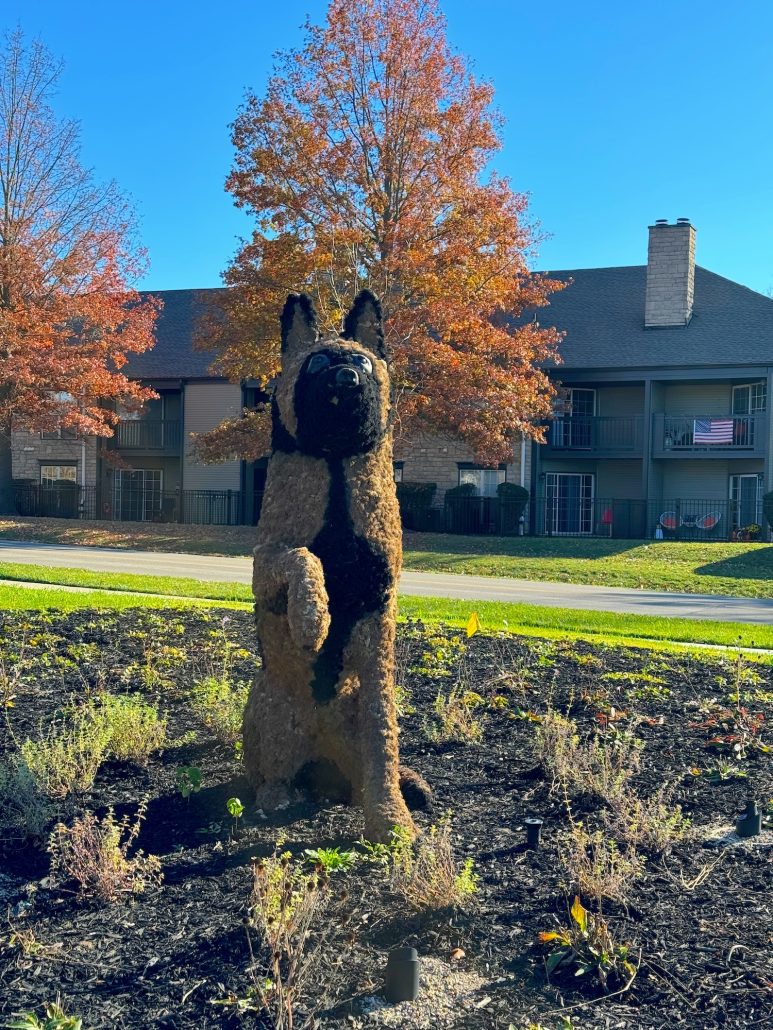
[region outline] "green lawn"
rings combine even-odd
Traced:
[[[773,597],[773,544],[695,543],[558,538],[468,536],[464,535],[405,533],[404,564],[408,569],[638,588],[755,597]],[[179,552],[249,556],[254,542],[256,528],[129,523],[9,517],[0,517],[0,539]]]
[[[654,542],[561,538],[511,538],[407,533],[404,562],[406,568],[430,572],[452,573],[662,590],[676,592],[719,594],[749,597],[773,597],[773,544]]]
[[[709,621],[674,619],[491,602],[480,602],[400,596],[400,617],[421,619],[426,622],[465,626],[472,611],[476,611],[485,630],[508,630],[550,637],[573,637],[618,644],[635,644],[661,642],[755,648],[773,650],[773,627]],[[247,609],[251,608],[251,594],[248,585],[199,582],[191,579],[94,573],[76,569],[50,569],[40,566],[0,564],[0,577],[16,572],[18,578],[52,585],[31,588],[0,584],[0,609],[36,609],[51,607],[68,610],[84,607],[102,608],[202,606]],[[71,591],[57,588],[65,585],[100,588]]]

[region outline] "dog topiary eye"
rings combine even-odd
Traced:
[[[312,374],[317,373],[328,367],[330,363],[329,358],[320,352],[312,356],[307,367],[307,371]]]
[[[369,375],[372,371],[372,364],[370,360],[366,355],[360,354],[353,354],[351,359],[351,361],[360,367]]]

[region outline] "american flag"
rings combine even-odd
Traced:
[[[733,442],[733,435],[734,421],[730,419],[717,419],[699,420],[695,419],[694,423],[693,442],[697,444],[724,444]]]

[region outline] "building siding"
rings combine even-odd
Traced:
[[[12,474],[13,480],[23,480],[40,483],[40,468],[42,464],[77,464],[77,482],[84,485],[83,468],[83,460],[85,455],[85,486],[95,486],[97,481],[97,449],[100,441],[93,437],[88,438],[84,441],[61,439],[42,439],[40,433],[12,432],[11,442]]]
[[[241,387],[235,384],[204,382],[186,384],[184,406],[184,432],[185,448],[183,468],[183,490],[240,490],[241,462],[237,460],[214,465],[206,465],[195,460],[191,451],[192,442],[191,435],[209,431],[227,417],[237,416],[241,410]]]

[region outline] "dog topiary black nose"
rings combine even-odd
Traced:
[[[344,387],[354,387],[359,385],[359,376],[357,371],[353,368],[347,367],[343,367],[337,371],[335,379],[337,385]]]

